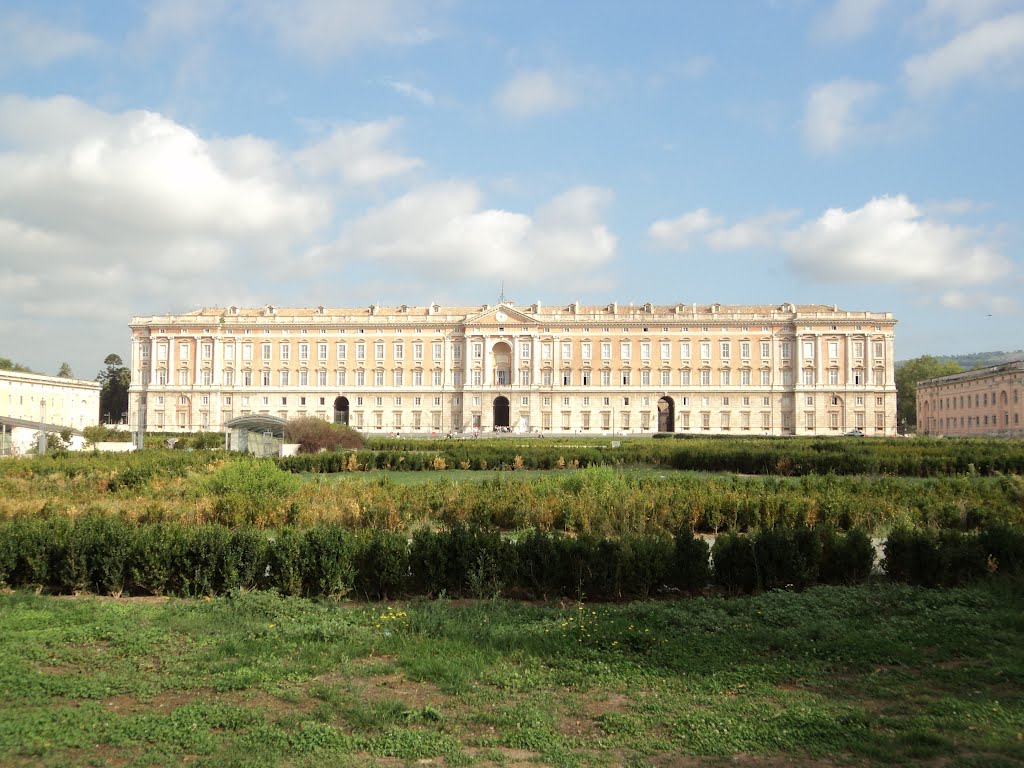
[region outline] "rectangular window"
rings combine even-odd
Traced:
[[[651,346],[650,342],[640,342],[640,354],[642,360],[650,360],[651,356]]]
[[[356,372],[356,386],[361,387],[365,386],[365,371],[360,370]]]
[[[413,344],[413,360],[423,360],[423,342],[417,342]]]
[[[280,372],[280,386],[285,387],[289,386],[289,371],[286,369]]]
[[[179,360],[185,361],[189,359],[190,344],[186,342],[182,341],[178,344],[179,352]],[[268,351],[265,357],[269,357],[269,351]],[[268,349],[269,350],[269,345],[267,345]]]
[[[318,370],[318,386],[323,387],[327,386],[327,370]]]
[[[877,340],[874,344],[874,356],[877,360],[883,358],[884,354],[884,347],[883,342]]]
[[[454,360],[462,360],[462,346],[461,342],[454,342],[452,345],[452,355]]]
[[[691,382],[691,370],[682,370],[680,377],[680,386],[690,386]]]
[[[279,357],[282,362],[286,362],[290,360],[290,344],[286,343],[281,343],[279,346]]]
[[[563,360],[570,360],[572,357],[572,343],[569,341],[563,341],[561,344],[561,355]]]
[[[790,341],[783,341],[780,345],[780,355],[781,359],[785,360],[789,360],[791,357],[791,350],[792,346]]]
[[[442,372],[436,370],[432,372],[432,382],[433,386],[437,387],[441,386],[442,382]]]
[[[225,369],[223,373],[223,379],[224,385],[229,387],[234,385],[234,371],[229,369]]]
[[[591,360],[591,342],[581,342],[581,358],[584,360]]]
[[[815,382],[815,373],[813,369],[806,369],[803,373],[803,381],[804,385],[813,385]]]
[[[366,347],[365,342],[360,342],[356,344],[356,359],[361,361],[366,359]]]
[[[611,351],[612,347],[611,342],[601,342],[601,353],[602,359],[606,360],[610,360],[612,355]]]
[[[720,346],[721,357],[724,361],[730,359],[731,355],[731,343],[728,341],[721,341]]]
[[[700,342],[700,352],[702,360],[710,360],[711,356],[711,346],[710,342]]]
[[[880,386],[884,385],[884,378],[885,374],[884,370],[880,369],[876,369],[874,372],[874,381],[875,385]]]
[[[664,341],[660,343],[660,358],[664,361],[669,360],[671,355],[670,348],[670,342]]]
[[[813,411],[805,412],[804,421],[806,429],[811,430],[815,430],[815,415]]]
[[[438,360],[442,359],[443,353],[443,346],[442,342],[432,342],[433,359]]]
[[[751,386],[751,372],[748,368],[741,371],[741,379],[740,384],[743,386]]]
[[[760,382],[761,386],[770,386],[770,371],[766,369],[760,371]]]
[[[601,386],[611,386],[611,372],[607,370],[603,370],[601,373]]]
[[[531,343],[528,341],[524,341],[520,343],[520,356],[525,359],[531,358]]]
[[[385,377],[384,371],[380,370],[376,370],[374,373],[374,386],[380,387],[384,385],[384,381]]]
[[[382,342],[376,342],[374,345],[375,360],[379,361],[384,360],[385,356],[385,344]]]
[[[270,371],[265,370],[261,372],[261,382],[262,386],[270,386],[271,375]]]
[[[731,427],[731,417],[730,413],[726,412],[722,412],[720,415],[721,427],[724,430],[729,430]]]
[[[336,343],[336,356],[337,360],[342,361],[347,360],[347,344],[343,343]]]
[[[621,373],[621,384],[624,386],[630,386],[631,382],[631,370],[623,370]]]
[[[629,360],[631,357],[631,343],[628,341],[620,342],[620,359],[625,360]]]
[[[837,369],[829,369],[829,384],[834,386],[839,384],[839,373]]]
[[[828,355],[830,359],[837,359],[839,355],[839,348],[838,341],[834,341],[830,340],[827,344],[828,344]]]
[[[552,342],[546,342],[548,341],[542,343],[542,360],[551,360],[553,357],[553,346]]]
[[[265,361],[271,358],[271,343],[261,343],[261,359]]]
[[[202,344],[202,358],[205,360],[211,360],[212,358],[213,347],[212,343],[206,342]]]
[[[689,360],[691,356],[690,350],[691,350],[690,344],[687,340],[687,342],[680,342],[680,356],[682,360]]]
[[[720,372],[720,384],[723,386],[729,386],[731,383],[731,371],[728,369],[722,369]]]
[[[782,371],[782,386],[791,386],[793,383],[793,374],[792,370],[787,368]]]
[[[662,387],[666,387],[670,386],[671,380],[671,372],[668,370],[662,370],[660,373],[660,384]]]
[[[651,372],[648,370],[642,370],[641,373],[641,386],[650,386],[651,382]]]
[[[710,386],[711,382],[711,371],[707,369],[701,370],[700,381],[701,386]]]
[[[770,342],[766,341],[762,341],[760,344],[760,351],[762,359],[768,359],[770,356]]]
[[[805,359],[814,359],[814,341],[805,340],[803,343],[803,355]]]
[[[223,351],[223,355],[226,360],[234,360],[235,354],[235,346],[232,342],[224,345]]]
[[[401,369],[396,369],[393,373],[394,386],[399,387],[404,386],[404,371]]]
[[[204,369],[202,372],[202,384],[208,386],[212,385],[212,370],[208,369]]]

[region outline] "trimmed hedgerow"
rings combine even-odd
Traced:
[[[232,529],[218,525],[189,526],[178,523],[133,525],[118,518],[92,514],[73,520],[64,517],[0,520],[0,584],[66,593],[86,590],[103,594],[128,593],[209,596],[237,590],[272,589],[286,595],[338,598],[354,594],[367,599],[387,599],[402,595],[600,599],[641,598],[666,591],[698,592],[711,584],[736,594],[772,589],[802,589],[821,583],[853,583],[869,577],[873,562],[873,547],[864,531],[839,532],[829,527],[778,528],[747,535],[722,534],[711,549],[713,568],[708,566],[708,544],[684,528],[674,538],[663,534],[630,534],[614,538],[532,530],[513,540],[496,531],[456,524],[438,531],[421,527],[410,540],[402,532],[358,532],[335,524],[265,531],[245,526]],[[885,569],[890,579],[928,586],[948,586],[1024,569],[1024,530],[1003,527],[974,531],[893,531],[885,547]]]

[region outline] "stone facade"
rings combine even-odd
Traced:
[[[97,382],[20,372],[0,371],[0,416],[32,422],[37,422],[79,430],[99,423],[99,410],[100,386]]]
[[[218,431],[230,418],[260,413],[289,418],[308,416],[349,423],[364,432],[435,434],[504,431],[537,433],[640,434],[660,431],[711,434],[840,434],[858,427],[871,436],[895,434],[894,319],[890,313],[852,312],[825,305],[734,306],[690,305],[519,306],[504,302],[474,307],[313,308],[205,309],[185,314],[133,318],[129,422],[134,428],[141,416],[148,431]]]
[[[1024,436],[1024,362],[1015,362],[926,380],[917,384],[917,429],[919,434],[954,436]]]

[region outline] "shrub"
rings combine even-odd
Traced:
[[[821,540],[810,528],[782,528],[763,531],[754,537],[753,545],[759,586],[767,590],[783,588],[804,589],[816,583],[818,578],[818,569],[821,556]]]
[[[308,553],[304,552],[304,535],[293,528],[284,528],[273,538],[269,539],[265,584],[268,588],[277,589],[282,595],[301,595],[304,584],[304,562],[308,557]],[[309,577],[305,582],[307,586],[323,581],[325,586],[329,585],[328,577],[337,575],[323,571]],[[340,580],[333,583],[340,585]]]
[[[420,528],[413,534],[409,555],[410,585],[413,592],[434,598],[446,589],[448,568],[447,532],[436,533],[427,528]]]
[[[1024,530],[1010,528],[1004,525],[993,525],[979,534],[980,543],[983,551],[987,557],[987,566],[990,571],[1001,574],[1014,574],[1024,572]]]
[[[290,496],[298,491],[301,481],[291,474],[280,469],[274,462],[250,458],[240,458],[227,463],[208,478],[205,483],[206,490],[214,497],[213,512],[215,521],[223,525],[232,526],[243,524],[262,526],[270,525],[283,519],[282,512]]]
[[[753,542],[751,538],[734,534],[722,534],[716,540],[712,550],[712,558],[716,583],[724,587],[731,592],[740,592],[753,593],[758,585],[756,560]]]
[[[365,442],[363,436],[355,430],[345,425],[333,424],[315,417],[301,417],[289,421],[284,427],[284,437],[286,442],[299,444],[299,453],[317,453],[324,450],[332,451],[342,448],[354,450],[362,448]]]
[[[315,527],[306,531],[301,543],[302,555],[301,560],[303,589],[306,595],[324,596],[335,598],[343,597],[351,591],[356,582],[356,572],[354,557],[356,547],[352,534],[340,525],[327,524]],[[282,560],[275,565],[283,574],[288,572],[288,563]],[[287,551],[288,545],[279,551]]]
[[[830,527],[821,527],[818,534],[821,538],[822,550],[819,572],[819,581],[829,584],[852,584],[866,580],[870,575],[874,564],[875,554],[873,545],[869,536],[861,529],[853,529],[843,534]]]
[[[101,442],[132,442],[132,432],[120,430],[110,428],[103,425],[96,425],[87,427],[82,430],[88,447]]]
[[[176,573],[179,562],[176,556],[181,550],[181,542],[186,533],[180,523],[161,523],[141,525],[135,537],[135,545],[127,565],[128,577],[132,590],[157,595],[164,595],[173,591],[178,580]]]
[[[244,526],[232,530],[226,543],[223,564],[223,590],[228,591],[239,589],[246,590],[256,589],[263,579],[267,563],[268,538],[264,533],[250,526]]]
[[[674,555],[670,580],[671,585],[687,592],[696,592],[705,588],[711,579],[711,570],[709,560],[710,548],[705,540],[695,537],[691,528],[685,527],[676,534],[674,541]]]
[[[379,599],[387,599],[396,595],[404,590],[409,570],[410,555],[408,538],[403,534],[378,530],[363,539],[356,558],[356,586],[359,593],[368,598]]]

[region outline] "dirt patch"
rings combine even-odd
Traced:
[[[419,708],[428,705],[440,706],[449,699],[435,685],[408,679],[403,674],[396,674],[372,676],[353,684],[353,690],[356,696],[367,701],[399,700],[413,708]]]

